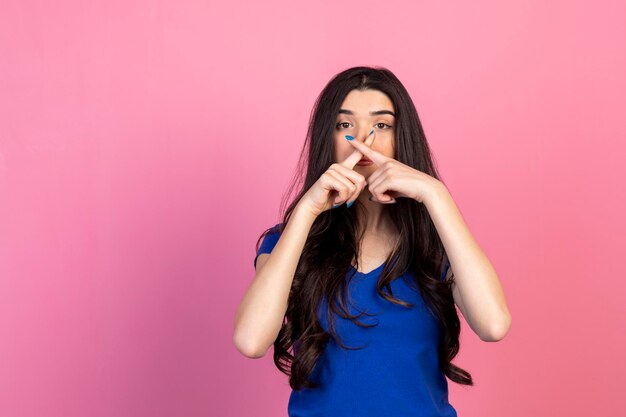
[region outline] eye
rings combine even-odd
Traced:
[[[336,124],[336,128],[340,129],[342,125],[350,125],[350,123],[346,122],[343,122]],[[346,127],[347,129],[347,126]]]
[[[382,122],[378,123],[374,126],[378,126],[381,125],[386,126],[386,128],[380,127],[380,129],[384,129],[385,130],[391,128],[392,126]]]

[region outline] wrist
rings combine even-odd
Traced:
[[[306,204],[301,201],[295,206],[294,211],[294,215],[296,216],[304,219],[312,224],[315,220],[317,218],[317,214],[315,214],[313,210],[310,209]]]
[[[429,192],[427,197],[424,202],[428,209],[429,209],[445,201],[446,198],[450,197],[449,191],[443,182],[437,180],[431,188],[430,192]]]

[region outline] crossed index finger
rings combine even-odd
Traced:
[[[359,150],[355,148],[354,152],[349,155],[346,159],[339,163],[341,165],[350,169],[353,169],[356,164],[363,157],[363,153]],[[374,141],[376,134],[374,130],[368,136],[364,142],[367,146],[368,150]],[[371,160],[376,162],[373,159]]]
[[[358,141],[354,140],[348,140],[360,153],[364,155],[372,161],[379,166],[385,162],[390,159],[390,158],[372,149],[370,146],[366,145],[366,142],[362,143]]]

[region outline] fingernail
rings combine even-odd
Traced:
[[[368,136],[372,134],[374,132],[373,128],[368,135]]]
[[[353,136],[347,135],[344,137],[348,140],[353,140],[354,138]]]
[[[347,208],[351,207],[351,206],[354,202],[355,201],[350,201],[352,202],[347,203]]]

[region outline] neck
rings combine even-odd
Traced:
[[[370,192],[362,192],[358,198],[360,203],[364,206],[364,210],[359,213],[360,223],[364,229],[365,234],[372,234],[376,235],[381,234],[388,233],[393,227],[387,213],[385,205],[380,203],[369,200]]]

